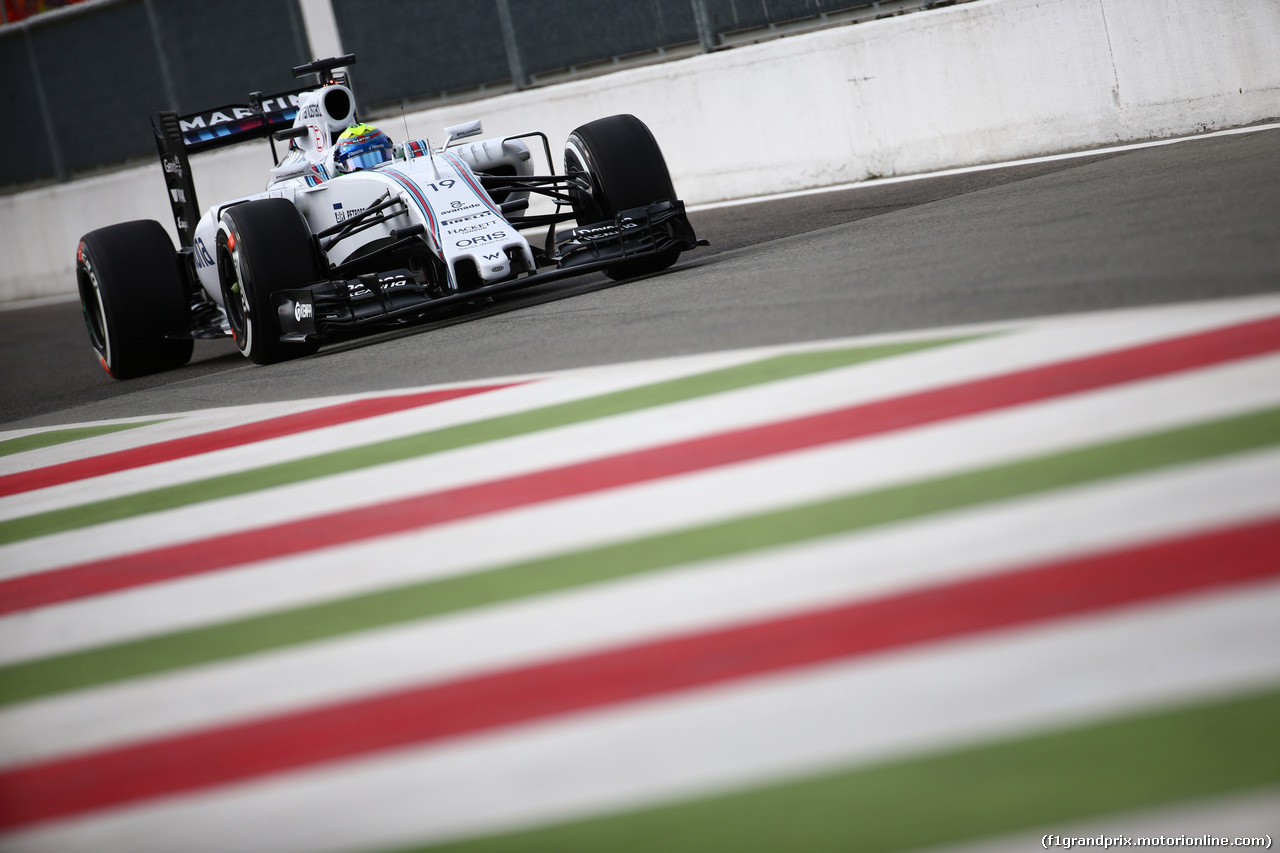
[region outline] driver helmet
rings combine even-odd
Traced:
[[[368,168],[393,159],[392,142],[385,133],[373,126],[361,123],[348,128],[340,135],[335,145],[334,162],[339,173],[348,173]]]

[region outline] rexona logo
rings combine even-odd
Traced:
[[[497,240],[507,239],[507,236],[504,231],[498,231],[488,234],[481,234],[474,237],[463,239],[456,242],[455,246],[462,248],[471,246],[482,245]]]
[[[380,277],[378,281],[378,288],[384,291],[409,286],[412,282],[410,278],[403,274],[393,274],[386,277]],[[363,283],[353,280],[348,283],[350,295],[357,298],[368,296],[372,293]]]
[[[576,229],[573,233],[574,238],[585,238],[590,239],[596,237],[611,236],[617,234],[621,230],[628,230],[638,228],[638,224],[630,220],[624,220],[621,225],[621,229],[617,226],[613,224],[609,224],[596,227]]]
[[[300,322],[305,318],[311,318],[313,315],[313,307],[310,303],[296,302],[294,306],[294,312],[295,320]]]
[[[319,118],[323,116],[318,105],[314,104],[306,106],[303,111],[301,117],[304,120],[312,118]]]

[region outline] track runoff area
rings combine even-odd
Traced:
[[[0,434],[0,841],[4,851],[892,850],[1056,832],[1104,814],[1114,825],[1156,810],[1174,835],[1183,810],[1249,822],[1280,802],[1280,296],[1264,296],[717,353],[365,396],[300,401]]]

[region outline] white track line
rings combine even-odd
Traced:
[[[1059,317],[1039,321],[936,329],[920,333],[881,335],[782,347],[769,347],[583,369],[544,376],[530,384],[306,434],[306,440],[285,438],[41,490],[0,499],[0,519],[18,517],[56,507],[130,494],[155,483],[201,478],[413,433],[506,414],[681,377],[789,353],[1015,330],[992,341],[978,341],[891,359],[933,356],[911,372],[925,381],[911,381],[909,372],[903,385],[881,382],[881,395],[925,389],[1011,369],[1036,366],[1280,314],[1280,297],[1253,298]],[[207,414],[191,413],[171,422],[21,454],[0,460],[0,471],[28,469],[196,433]],[[350,397],[293,402],[289,411],[259,412],[251,406],[238,423],[347,401]],[[235,410],[217,410],[211,429],[235,424]],[[860,384],[877,381],[877,361],[861,365]],[[949,363],[953,357],[966,357],[967,369],[956,370]],[[890,371],[885,377],[903,376],[905,371]]]
[[[0,498],[0,520],[57,507],[113,498],[155,487],[156,483],[192,481],[322,454],[611,393],[752,361],[751,353],[732,353],[687,359],[680,363],[625,365],[611,371],[578,372],[527,381],[523,384],[302,432]],[[211,421],[201,413],[173,416],[180,420],[156,426],[155,431],[112,433],[98,440],[73,442],[23,454],[3,473],[52,465],[268,419],[241,414],[236,420],[234,411],[227,414],[230,422]],[[299,413],[351,401],[335,398],[310,400],[293,406]],[[435,386],[387,396],[446,389],[452,386]],[[269,418],[296,412],[273,412]],[[165,435],[158,428],[172,426]]]
[[[946,169],[932,172],[875,179],[739,199],[693,205],[686,208],[690,213],[829,193],[861,188],[919,181],[964,174],[1107,155],[1189,142],[1203,141],[1223,137],[1280,129],[1280,123],[1269,123],[1168,139],[1151,140],[1144,142],[1075,151],[1009,161]]]
[[[1162,339],[1187,327],[1203,329],[1209,312],[1160,313],[1157,318],[1096,321],[1085,335],[1073,323],[1049,324],[1026,333],[993,337],[736,391],[382,466],[19,542],[0,547],[0,577],[13,577],[66,565],[268,524],[283,522],[387,500],[529,472],[734,429],[948,385],[1014,369],[1039,366],[1075,356],[1108,351],[1120,345]]]
[[[135,431],[124,431],[28,451],[0,459],[0,471],[23,470],[149,444],[156,440],[184,437],[208,431],[372,397],[395,396],[449,388],[514,383],[540,383],[547,388],[567,382],[572,389],[581,383],[583,398],[597,381],[603,393],[686,376],[791,353],[929,340],[954,336],[1002,332],[1025,323],[991,322],[955,327],[901,331],[834,339],[743,348],[698,354],[661,357],[618,364],[597,365],[550,372],[502,376],[425,386],[401,388],[385,392],[352,394],[132,417],[0,432],[0,441],[56,430],[172,418],[168,423],[144,427],[150,437],[139,440]],[[523,409],[515,404],[497,408],[486,416],[509,414]],[[547,402],[561,401],[554,389]],[[537,401],[522,408],[536,408]]]
[[[804,669],[552,719],[420,748],[377,754],[210,791],[170,798],[16,833],[3,840],[8,853],[140,853],[176,850],[286,853],[375,849],[530,827],[903,757],[1274,686],[1280,679],[1280,584],[1197,597]]]
[[[1272,486],[1280,476],[1280,450],[1033,499],[969,510],[880,530],[761,551],[442,616],[38,700],[0,710],[0,767],[301,709],[387,691],[534,664],[602,649],[755,621],[992,573],[997,571],[1280,515],[1280,497]]]
[[[1280,403],[1280,356],[1272,356],[889,434],[515,510],[433,528],[245,566],[0,617],[0,663],[8,663],[359,594],[406,583],[444,577],[858,492],[924,479],[1250,411]],[[87,549],[97,545],[94,537],[81,536]]]

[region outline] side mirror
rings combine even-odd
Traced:
[[[469,122],[445,128],[446,140],[442,150],[447,149],[453,142],[478,135],[482,133],[482,123],[480,119]]]

